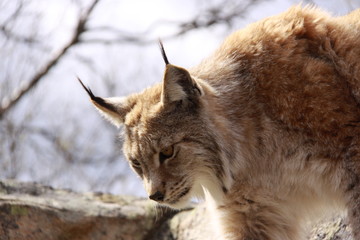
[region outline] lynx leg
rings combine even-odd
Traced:
[[[360,134],[353,139],[352,143],[348,149],[346,153],[346,159],[344,163],[345,165],[345,174],[344,178],[345,186],[345,192],[348,208],[348,217],[353,230],[353,235],[355,240],[360,240],[360,138]]]
[[[301,239],[301,233],[299,224],[291,214],[281,203],[271,202],[263,204],[249,199],[245,199],[232,202],[232,204],[221,206],[218,209],[223,217],[221,222],[223,230],[223,234],[226,240],[280,240],[278,239],[287,240],[296,240]]]

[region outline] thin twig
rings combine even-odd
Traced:
[[[148,29],[141,33],[129,33],[113,27],[101,26],[96,27],[88,30],[87,32],[95,32],[99,31],[112,33],[116,35],[116,37],[112,39],[94,38],[88,38],[84,37],[82,44],[101,44],[105,45],[120,44],[131,44],[144,45],[151,44],[157,41],[158,38],[151,39],[144,37],[163,24],[171,24],[176,25],[179,27],[178,31],[169,35],[165,36],[161,36],[161,40],[168,40],[173,39],[186,34],[194,30],[211,27],[216,25],[225,23],[229,25],[237,18],[243,17],[249,10],[252,7],[256,4],[265,0],[252,0],[245,3],[240,7],[238,6],[233,9],[227,13],[222,12],[218,9],[223,9],[219,6],[210,8],[206,11],[190,20],[184,22],[168,21],[159,21],[151,25]]]
[[[99,0],[94,0],[87,10],[85,12],[79,19],[74,33],[71,39],[52,59],[47,62],[45,66],[38,71],[24,87],[16,89],[12,95],[7,98],[6,97],[2,100],[0,108],[0,120],[3,116],[7,112],[17,104],[19,100],[35,86],[39,83],[42,78],[50,71],[67,52],[70,48],[80,42],[80,35],[86,31],[85,25],[88,21],[89,17]]]

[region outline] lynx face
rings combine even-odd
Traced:
[[[217,159],[217,151],[218,147],[210,130],[207,129],[203,114],[202,98],[205,93],[203,88],[190,75],[185,69],[167,64],[163,83],[152,87],[139,94],[135,94],[125,98],[100,98],[93,95],[90,89],[84,87],[89,94],[93,103],[102,115],[118,126],[123,125],[125,134],[124,151],[131,167],[142,179],[150,199],[174,208],[186,207],[191,197],[202,197],[203,193],[202,187],[211,181],[215,176],[220,176],[222,171],[219,167],[214,167],[214,159]]]
[[[192,104],[185,106],[180,103],[174,103],[167,105],[160,104],[160,97],[157,104],[145,106],[141,101],[137,103],[142,110],[136,113],[130,112],[125,122],[125,135],[124,152],[132,168],[142,179],[150,199],[175,207],[182,207],[187,203],[191,196],[199,192],[195,177],[200,174],[199,170],[202,169],[202,158],[206,158],[207,152],[202,146],[201,137],[203,133],[202,125],[197,107]],[[193,126],[188,126],[190,121]]]

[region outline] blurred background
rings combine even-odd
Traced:
[[[0,0],[0,178],[24,181],[35,181],[55,187],[68,188],[78,191],[98,191],[141,196],[145,195],[141,182],[130,169],[123,157],[121,148],[122,140],[117,129],[100,117],[89,101],[88,97],[75,78],[80,77],[97,95],[105,97],[129,95],[162,80],[164,65],[156,42],[159,37],[163,40],[170,62],[186,67],[195,65],[212,52],[228,34],[262,18],[279,13],[300,2],[293,0],[122,0]],[[313,4],[335,15],[342,15],[360,7],[360,0],[320,0],[308,1],[302,0],[302,4]]]

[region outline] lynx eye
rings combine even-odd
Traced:
[[[139,161],[137,160],[131,160],[131,165],[136,168],[141,168],[141,165]]]
[[[134,170],[140,175],[142,175],[142,169],[141,164],[138,160],[132,159],[130,161],[131,166],[135,169]]]
[[[172,146],[171,146],[164,148],[159,154],[159,159],[160,163],[162,163],[167,159],[173,156],[174,152],[174,147]]]

